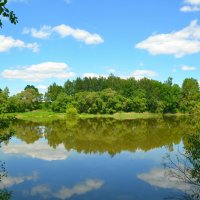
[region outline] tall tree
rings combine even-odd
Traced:
[[[191,111],[195,105],[199,100],[200,98],[199,85],[197,80],[192,78],[186,78],[183,83],[182,86],[182,95],[180,104],[181,108],[182,111],[187,112],[191,112]]]

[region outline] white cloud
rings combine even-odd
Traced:
[[[56,193],[52,191],[52,190],[49,186],[45,185],[39,185],[32,188],[30,194],[33,196],[40,195],[44,198],[56,197],[54,198],[63,200],[68,199],[75,195],[82,195],[91,191],[99,189],[103,186],[104,182],[102,180],[94,179],[89,179],[84,182],[80,183],[79,183],[71,188],[65,187],[64,186],[60,189]]]
[[[93,78],[106,77],[105,75],[101,75],[94,73],[84,73],[83,75],[84,79],[85,77],[89,78]]]
[[[150,78],[154,77],[158,74],[156,72],[149,70],[135,70],[131,75],[131,77],[133,77],[137,80],[141,79],[145,77]]]
[[[156,168],[157,169],[152,169],[150,172],[146,173],[144,173],[137,175],[138,178],[144,181],[153,186],[160,187],[158,188],[171,189],[177,189],[183,191],[189,190],[191,189],[191,185],[188,184],[175,177],[173,177],[169,178],[168,175],[170,172],[164,169]]]
[[[25,143],[15,144],[11,144],[7,146],[3,146],[2,149],[3,153],[8,154],[15,154],[23,156],[28,156],[32,158],[35,158],[47,161],[64,160],[65,160],[69,157],[71,153],[66,151],[63,145],[59,145],[56,149],[51,148],[48,144],[44,143],[38,141],[33,144],[28,145]]]
[[[52,33],[51,27],[49,26],[43,26],[38,32],[37,30],[33,28],[29,29],[28,28],[24,28],[23,33],[24,34],[28,34],[30,33],[34,38],[38,38],[42,39],[49,38]]]
[[[0,185],[0,189],[6,188],[8,187],[12,187],[13,185],[17,185],[22,183],[26,181],[34,181],[38,179],[38,175],[37,172],[33,172],[32,175],[28,176],[24,176],[12,177],[11,176],[5,177],[1,180]]]
[[[185,0],[185,2],[184,2],[186,5],[182,7],[181,7],[180,11],[185,12],[195,12],[200,11],[200,0]]]
[[[141,79],[145,77],[148,78],[152,78],[158,75],[157,74],[155,71],[149,70],[136,70],[134,71],[129,75],[124,75],[120,73],[114,74],[114,75],[123,79],[127,79],[131,77],[133,77],[137,80]],[[103,77],[107,78],[109,75],[109,74],[113,72],[115,72],[115,70],[111,71],[113,70],[111,69],[110,73],[105,74],[88,73],[84,73],[83,76],[83,77],[92,78],[96,77],[95,78]],[[108,73],[108,70],[107,71]]]
[[[6,52],[13,48],[25,49],[29,49],[33,51],[34,52],[38,52],[39,50],[39,45],[36,43],[25,43],[25,42],[21,40],[17,40],[11,37],[3,36],[5,35],[0,35],[0,52]]]
[[[148,38],[140,43],[136,44],[135,48],[147,50],[150,54],[155,55],[159,55],[164,54],[169,55],[173,55],[178,58],[188,55],[200,52],[200,27],[197,20],[193,20],[188,27],[176,32],[172,32],[167,34],[161,34],[153,35]]]
[[[200,6],[184,6],[182,7],[181,7],[180,11],[185,12],[195,12],[200,11]]]
[[[57,78],[61,79],[73,77],[75,75],[72,71],[71,73],[69,66],[65,63],[48,62],[44,62],[36,65],[26,66],[28,67],[23,67],[16,69],[7,69],[2,72],[2,76],[5,78],[12,79],[21,79],[27,81],[36,82],[40,82],[46,80],[44,79]]]
[[[188,66],[185,65],[180,68],[184,71],[192,71],[196,70],[196,67]]]
[[[53,27],[49,26],[44,26],[39,30],[37,30],[33,28],[29,29],[30,28],[25,28],[23,32],[25,34],[30,34],[33,36],[31,37],[40,38],[49,38],[53,33],[57,33],[61,38],[69,37],[70,36],[79,41],[81,41],[88,45],[95,44],[99,44],[104,42],[103,38],[99,35],[95,33],[91,33],[85,30],[79,29],[75,29],[71,27],[64,24]]]
[[[200,0],[185,0],[186,3],[196,5],[200,5]]]

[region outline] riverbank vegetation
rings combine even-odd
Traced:
[[[192,78],[185,79],[181,87],[179,85],[172,82],[172,78],[168,78],[164,83],[158,81],[145,78],[140,80],[136,80],[133,78],[124,79],[111,75],[107,78],[102,77],[96,78],[78,78],[72,81],[69,80],[65,82],[64,86],[60,86],[55,83],[49,86],[45,94],[40,94],[38,88],[32,85],[27,85],[20,93],[10,96],[9,93],[9,88],[0,89],[0,113],[23,113],[31,111],[41,110],[50,112],[49,115],[58,115],[55,113],[66,113],[75,115],[79,114],[86,115],[88,114],[93,115],[110,115],[115,114],[123,117],[131,114],[119,114],[122,113],[134,113],[135,117],[137,113],[191,113],[198,112],[200,105],[200,94],[198,81]],[[40,115],[41,111],[36,113]]]
[[[6,115],[15,117],[18,119],[27,121],[38,122],[49,122],[57,120],[63,120],[71,118],[87,119],[96,118],[111,118],[119,120],[132,119],[142,119],[157,118],[162,117],[162,115],[155,113],[147,113],[149,112],[141,113],[125,113],[105,114],[79,114],[74,116],[73,114],[63,113],[56,113],[51,111],[47,111],[40,110],[36,111],[20,113],[16,113],[6,114]],[[180,114],[176,114],[176,116],[178,115]]]

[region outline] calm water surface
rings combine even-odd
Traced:
[[[28,200],[53,199],[62,200],[66,199],[79,200],[91,199],[98,200],[130,200],[163,199],[171,195],[182,193],[185,188],[171,182],[167,179],[163,165],[163,158],[169,153],[174,155],[178,151],[182,151],[185,143],[185,137],[195,129],[188,118],[178,118],[170,117],[163,119],[133,120],[119,121],[111,119],[70,120],[47,123],[38,123],[18,121],[11,127],[15,130],[16,134],[11,140],[1,145],[0,152],[0,158],[6,163],[5,167],[8,172],[8,177],[3,179],[0,184],[0,188],[6,188],[12,192],[12,199],[17,200],[30,199]]]

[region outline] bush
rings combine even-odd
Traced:
[[[70,104],[66,106],[66,112],[67,116],[72,117],[77,117],[78,116],[78,112],[77,109],[72,105]]]

